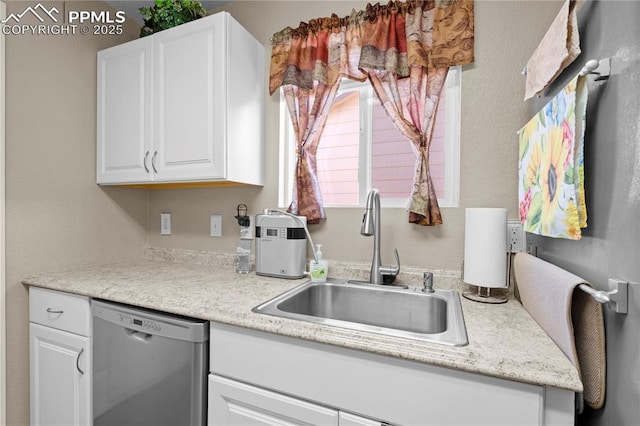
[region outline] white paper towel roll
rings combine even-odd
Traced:
[[[467,208],[465,212],[465,234],[463,282],[476,286],[492,288],[502,288],[507,287],[506,273],[507,267],[506,247],[507,237],[507,209],[501,208]]]

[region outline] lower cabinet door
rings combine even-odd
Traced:
[[[389,423],[384,423],[349,413],[341,411],[339,415],[339,425],[342,426],[387,426]]]
[[[345,413],[344,411],[340,411],[340,426],[390,426],[389,423],[383,423],[376,420],[372,420],[368,418],[349,413]]]
[[[73,426],[86,426],[92,424],[92,393],[91,389],[92,359],[91,338],[81,336],[32,323],[30,323],[30,424],[40,426],[58,425]]]
[[[237,425],[322,425],[339,425],[338,411],[242,383],[212,374],[209,378],[208,425],[232,426]]]

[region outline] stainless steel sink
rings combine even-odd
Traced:
[[[329,279],[327,283],[318,283],[306,282],[254,308],[253,312],[287,318],[371,332],[456,346],[468,345],[468,341],[460,299],[458,292],[447,290],[437,290],[429,294],[418,291],[404,290],[386,286],[349,283],[345,280]]]

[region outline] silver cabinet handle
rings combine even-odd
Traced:
[[[62,310],[56,310],[51,308],[47,308],[46,310],[48,313],[55,314],[62,314],[65,312]]]
[[[77,356],[76,363],[76,367],[80,374],[84,375],[85,372],[81,369],[79,365],[79,361],[80,357],[84,351],[84,348],[81,348],[81,349]]]
[[[153,155],[152,157],[152,161],[151,162],[154,173],[158,173],[158,172],[155,165],[155,160],[157,156],[158,151],[156,150]]]
[[[150,172],[147,166],[147,160],[149,155],[149,151],[147,150],[145,153],[143,163],[144,168],[147,173],[149,173]]]

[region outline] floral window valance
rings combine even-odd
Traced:
[[[414,145],[416,154],[416,171],[408,208],[410,222],[425,225],[438,225],[442,221],[428,167],[429,149],[435,113],[443,83],[449,67],[472,62],[474,57],[474,0],[411,0],[406,2],[392,1],[386,4],[367,5],[366,9],[352,12],[350,16],[341,18],[334,14],[330,17],[314,19],[295,28],[288,27],[274,35],[271,61],[269,90],[271,94],[282,87],[292,121],[297,142],[297,159],[293,200],[289,211],[306,216],[309,223],[317,223],[325,217],[321,194],[316,175],[315,155],[329,110],[342,78],[363,81],[369,79],[387,113],[405,137]]]

